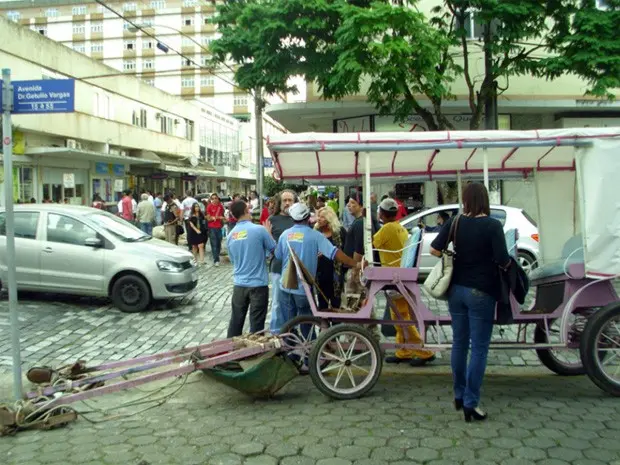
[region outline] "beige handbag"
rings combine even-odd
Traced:
[[[437,299],[447,299],[447,292],[449,288],[453,272],[453,261],[456,250],[456,234],[459,220],[461,215],[458,215],[454,220],[451,225],[447,241],[439,261],[434,267],[429,275],[424,282],[423,287],[431,296]],[[453,243],[452,251],[448,250],[448,244]]]

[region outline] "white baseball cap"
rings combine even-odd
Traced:
[[[398,210],[398,205],[396,201],[394,199],[390,198],[386,198],[380,202],[379,208],[384,211],[387,212],[397,212]]]
[[[294,221],[302,221],[310,217],[310,209],[303,203],[298,202],[294,204],[289,208],[288,213]]]

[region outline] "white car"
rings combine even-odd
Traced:
[[[537,226],[534,220],[522,209],[500,205],[492,205],[491,210],[491,216],[501,222],[505,232],[511,229],[518,229],[518,235],[517,250],[519,262],[527,274],[536,267],[539,259],[539,238]],[[423,225],[425,231],[420,262],[420,275],[428,275],[438,259],[430,254],[430,245],[437,235],[438,225],[437,221],[440,214],[447,214],[450,218],[459,212],[459,204],[439,205],[408,216],[400,220],[401,225],[409,231],[416,226]]]
[[[188,295],[198,284],[198,271],[192,254],[174,245],[151,237],[124,220],[104,211],[88,207],[48,204],[29,204],[15,206],[14,230],[16,253],[17,290],[60,293],[91,296],[109,296],[117,308],[126,312],[144,311],[155,299],[169,299]],[[0,288],[6,288],[8,265],[6,261],[6,221],[4,209],[0,209]]]

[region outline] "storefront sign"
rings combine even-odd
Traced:
[[[168,174],[166,173],[154,173],[149,177],[153,180],[157,180],[166,179],[168,178]]]
[[[63,173],[63,187],[66,188],[71,188],[71,189],[75,188],[75,177],[74,173]]]
[[[114,176],[119,177],[121,177],[125,175],[125,166],[122,164],[114,164],[113,166],[112,164],[112,169]]]
[[[105,175],[109,174],[110,172],[109,165],[106,163],[100,162],[95,163],[95,168],[96,174]]]
[[[120,179],[116,179],[115,181],[114,179],[114,191],[117,192],[122,192],[124,189],[124,180]]]
[[[194,181],[198,178],[196,176],[188,175],[184,175],[180,178],[184,181]]]

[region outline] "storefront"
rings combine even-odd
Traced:
[[[122,196],[122,192],[129,187],[126,178],[127,165],[119,163],[94,162],[90,177],[90,183],[92,190],[92,197],[97,193],[105,203],[114,203],[119,201]]]
[[[17,164],[15,158],[12,171],[13,191],[13,198],[14,202],[25,203],[29,203],[33,200],[40,201],[37,197],[37,169],[30,159],[26,160],[21,160]],[[4,206],[4,182],[6,178],[3,164],[0,162],[0,206]],[[25,157],[19,157],[23,159]]]

